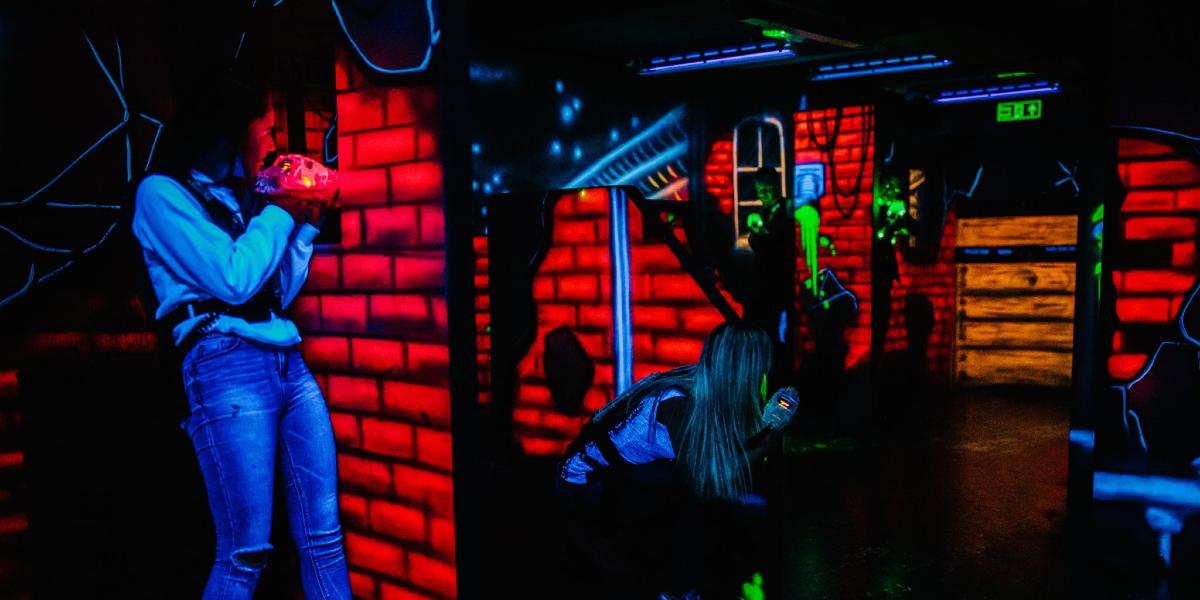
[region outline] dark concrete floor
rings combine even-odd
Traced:
[[[1065,527],[1069,413],[1067,393],[1036,393],[1027,391],[961,391],[904,411],[902,415],[854,436],[796,435],[787,440],[786,468],[781,497],[783,546],[779,590],[789,600],[860,598],[953,598],[957,599],[1068,598],[1067,556]]]

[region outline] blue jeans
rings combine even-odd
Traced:
[[[193,443],[205,483],[216,532],[216,556],[203,596],[205,600],[251,598],[268,556],[274,487],[277,477],[285,488],[290,532],[299,552],[303,591],[308,599],[352,599],[338,517],[336,455],[330,418],[319,387],[296,348],[269,346],[227,334],[208,333],[183,357],[183,378],[191,413],[183,424]]]

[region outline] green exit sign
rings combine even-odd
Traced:
[[[1035,100],[1004,102],[997,104],[997,122],[1007,122],[1033,120],[1041,119],[1042,114],[1042,99]]]

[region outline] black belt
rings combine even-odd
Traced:
[[[179,323],[197,316],[204,316],[185,336],[178,345],[176,350],[181,357],[205,334],[209,332],[222,314],[239,318],[251,323],[271,320],[273,312],[278,312],[278,305],[273,296],[269,300],[259,296],[242,305],[232,305],[216,299],[207,299],[183,304],[160,319],[160,323],[169,334]]]

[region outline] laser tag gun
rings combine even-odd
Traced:
[[[337,194],[339,188],[337,171],[300,154],[284,154],[277,157],[272,165],[262,170],[258,175],[255,191],[268,195],[288,194],[315,199],[331,198]]]
[[[784,387],[774,393],[764,409],[762,420],[765,428],[773,430],[780,430],[786,427],[796,413],[799,405],[798,393],[796,389],[791,387]]]

